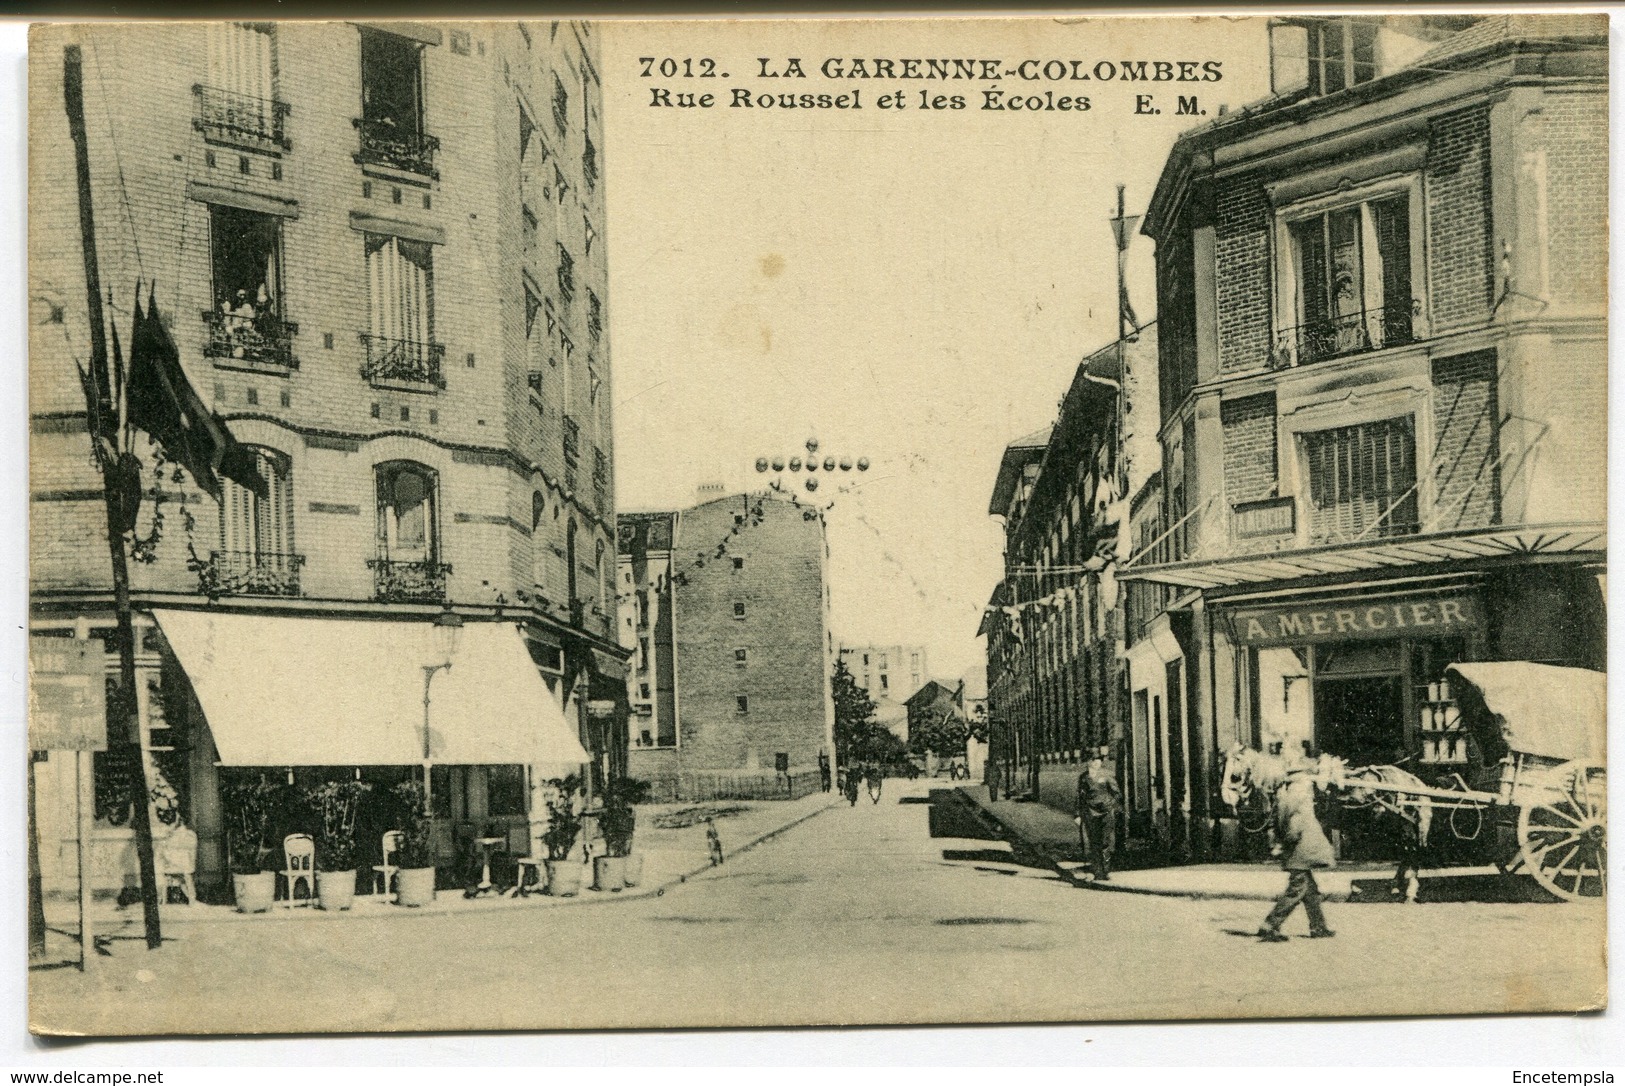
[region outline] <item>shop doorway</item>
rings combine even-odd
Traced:
[[[1345,677],[1320,677],[1315,684],[1315,721],[1316,743],[1319,750],[1346,759],[1351,765],[1390,764],[1404,757],[1404,692],[1402,675],[1392,674]]]

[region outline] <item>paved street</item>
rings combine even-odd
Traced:
[[[1603,998],[1601,957],[1587,968],[1584,948],[1601,948],[1602,908],[1594,905],[1472,904],[1336,906],[1329,913],[1338,938],[1267,946],[1233,933],[1253,931],[1264,907],[1255,902],[1203,901],[1096,892],[1066,884],[1047,869],[1021,866],[944,783],[893,781],[879,804],[838,805],[664,895],[584,906],[382,918],[354,917],[335,923],[233,923],[174,925],[175,940],[155,955],[121,939],[88,982],[70,967],[31,974],[35,1027],[65,1032],[185,1032],[194,1006],[219,1030],[247,1032],[483,1029],[1068,1020],[1352,1014],[1438,1014],[1577,1006]],[[1302,934],[1301,915],[1287,929]]]

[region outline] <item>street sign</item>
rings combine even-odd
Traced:
[[[105,654],[101,642],[95,640],[32,637],[29,659],[30,683],[29,742],[32,750],[103,751],[107,749]]]
[[[614,700],[604,699],[595,699],[588,702],[589,716],[598,719],[607,719],[614,717],[616,704]]]

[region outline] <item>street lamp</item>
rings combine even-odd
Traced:
[[[792,473],[807,473],[804,483],[807,492],[816,492],[820,484],[815,474],[822,469],[825,473],[850,472],[855,467],[860,472],[866,472],[871,464],[867,457],[858,457],[854,463],[853,458],[825,455],[821,460],[818,456],[819,444],[817,438],[809,438],[805,443],[807,457],[795,456],[788,458],[788,466],[785,458],[760,456],[755,461],[756,470],[760,473],[772,472],[781,473],[787,468]]]
[[[449,669],[462,632],[463,619],[448,606],[435,618],[431,635],[431,642],[436,662],[421,666],[424,674],[423,715],[423,759],[424,811],[426,818],[432,814],[431,791],[431,773],[432,761],[430,715],[432,678],[440,671]]]

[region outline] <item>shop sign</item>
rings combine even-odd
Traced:
[[[29,656],[30,674],[29,744],[31,750],[80,751],[102,751],[107,749],[105,653],[99,641],[58,638],[34,638]]]
[[[604,719],[613,718],[615,714],[616,701],[607,699],[593,699],[588,702],[588,708],[589,716],[596,719]]]
[[[1469,595],[1437,595],[1425,596],[1309,603],[1284,606],[1238,609],[1230,613],[1233,638],[1239,646],[1252,647],[1356,640],[1441,637],[1460,634],[1482,626],[1482,612],[1476,597]]]

